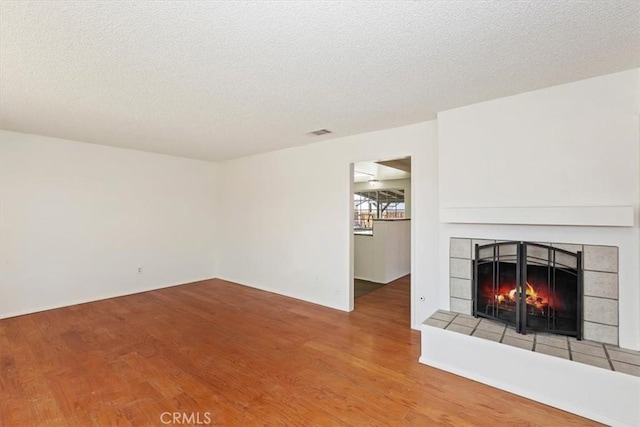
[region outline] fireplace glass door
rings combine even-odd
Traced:
[[[524,334],[528,331],[543,331],[582,338],[582,252],[574,253],[561,249],[535,243],[521,242],[502,242],[483,246],[476,245],[475,250],[474,275],[474,316],[498,320],[513,325],[517,332]]]

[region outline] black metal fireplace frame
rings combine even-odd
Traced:
[[[520,241],[508,241],[483,245],[475,244],[475,255],[473,265],[473,316],[482,317],[514,325],[517,333],[526,334],[528,329],[527,320],[526,289],[528,263],[548,267],[548,281],[555,295],[556,269],[576,275],[577,281],[577,317],[575,331],[559,329],[554,327],[540,328],[535,329],[556,334],[574,336],[578,339],[582,340],[583,328],[583,256],[581,250],[575,253],[563,249],[537,243]],[[499,304],[495,304],[493,315],[478,309],[478,272],[479,266],[488,263],[493,263],[493,281],[492,285],[494,292],[498,290],[500,283],[498,283],[500,262],[516,262],[516,296],[515,323],[498,317]],[[528,247],[536,247],[547,251],[547,259],[542,259],[528,254]],[[551,310],[547,310],[547,326],[551,324],[555,325],[555,314],[551,316]],[[501,249],[516,246],[515,254],[509,253],[501,256]],[[570,259],[574,261],[570,264],[561,259]],[[485,256],[490,249],[490,256]],[[480,253],[485,253],[483,258]],[[559,258],[556,254],[562,254]]]

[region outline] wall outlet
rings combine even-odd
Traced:
[[[140,266],[138,267],[137,268],[137,272],[138,274],[142,274],[142,267]]]

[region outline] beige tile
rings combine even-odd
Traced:
[[[480,246],[482,246],[495,243],[495,240],[476,239],[472,239],[472,259],[475,259],[475,245],[477,244]],[[481,252],[481,257],[486,257],[487,255],[487,251],[490,255],[491,251],[489,251],[485,250],[482,254]]]
[[[531,340],[525,340],[508,336],[504,336],[502,343],[508,345],[520,348],[527,350],[532,350],[533,346],[533,341]]]
[[[596,246],[584,245],[584,269],[587,270],[618,273],[618,248],[611,246]]]
[[[536,334],[536,342],[547,346],[551,346],[564,349],[568,349],[568,345],[567,338],[563,336],[556,335]]]
[[[437,319],[432,316],[423,323],[426,325],[444,329],[449,323],[449,321]]]
[[[555,261],[557,265],[572,268],[574,269],[577,268],[577,257],[567,254],[560,252],[556,252],[555,255]]]
[[[584,296],[584,303],[583,307],[584,311],[584,320],[586,321],[609,325],[614,326],[618,326],[618,301],[610,299],[596,297]]]
[[[609,344],[618,345],[618,327],[614,326],[606,325],[584,321],[584,328],[583,333],[585,339]]]
[[[471,239],[465,238],[450,238],[450,257],[471,259]]]
[[[587,345],[600,347],[604,344],[603,343],[594,341],[584,340],[585,339],[578,341],[577,339],[576,341],[582,344]],[[575,340],[574,336],[569,338]]]
[[[594,341],[584,340],[578,340],[577,338],[573,337],[568,337],[569,342],[572,343],[578,343],[584,345],[588,345],[592,346],[601,347],[603,346],[603,343]]]
[[[620,372],[631,375],[640,377],[640,366],[625,363],[616,361],[612,361],[613,366],[615,371]]]
[[[449,322],[455,318],[455,314],[447,313],[436,312],[431,316],[429,317],[431,318],[445,321]]]
[[[472,311],[472,304],[471,300],[467,300],[456,298],[450,298],[450,308],[452,312],[460,313],[462,314],[471,315]]]
[[[472,262],[468,259],[450,258],[450,277],[464,279],[471,279],[471,266]]]
[[[464,314],[460,314],[462,313],[456,315],[461,318],[474,319],[478,319],[472,315]]]
[[[500,257],[509,256],[511,255],[514,256],[517,254],[517,244],[513,243],[515,244],[510,244],[498,246],[499,249],[499,253]]]
[[[468,279],[450,278],[450,293],[451,297],[459,298],[464,299],[472,299],[472,280]]]
[[[640,356],[640,351],[633,350],[625,348],[620,347],[616,345],[607,344],[605,345],[607,349],[607,350],[611,350],[619,352],[623,352],[638,355]]]
[[[478,330],[475,330],[472,336],[489,340],[497,342],[501,342],[500,341],[502,337],[502,334],[476,329]]]
[[[587,296],[591,296],[614,299],[618,299],[618,274],[616,273],[595,272],[591,271],[583,271],[584,295]]]
[[[514,338],[528,341],[533,342],[535,337],[535,333],[521,334],[517,333],[513,327],[507,327],[506,331],[505,332],[505,337],[510,337]]]
[[[479,322],[479,320],[474,318],[470,318],[462,317],[459,316],[454,319],[452,323],[458,325],[463,325],[468,327],[475,328]]]
[[[535,258],[539,262],[548,262],[549,258],[549,249],[537,246],[528,245],[527,248],[527,258]]]
[[[575,341],[570,341],[570,348],[572,352],[577,352],[579,353],[593,356],[606,358],[607,356],[604,349],[604,345],[596,346],[582,343]]]
[[[480,246],[484,246],[490,244],[492,244],[496,242],[495,240],[483,239],[472,239],[472,247],[475,247],[476,244]]]
[[[486,319],[482,319],[476,328],[478,329],[490,332],[502,334],[504,331],[506,326],[502,323]]]
[[[492,259],[494,255],[494,248],[492,247],[488,247],[490,248],[481,248],[480,250],[480,254],[479,254],[481,259]]]
[[[575,254],[579,251],[583,251],[583,245],[574,244],[560,243],[552,243],[551,245],[552,247],[562,249],[570,252]]]
[[[564,349],[539,343],[536,343],[535,352],[549,355],[564,358],[569,360],[569,353],[568,349]]]
[[[611,360],[613,360],[626,363],[640,366],[640,355],[633,354],[625,352],[617,351],[608,348],[608,353]]]
[[[460,333],[467,335],[470,335],[473,330],[473,328],[457,324],[451,324],[445,329],[447,330]]]
[[[574,361],[606,369],[611,370],[611,366],[608,360],[605,358],[598,357],[591,355],[579,353],[572,353],[572,357]]]

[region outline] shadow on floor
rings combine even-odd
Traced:
[[[363,280],[358,279],[354,279],[354,298],[357,298],[382,287],[385,286],[384,284],[371,282]]]

